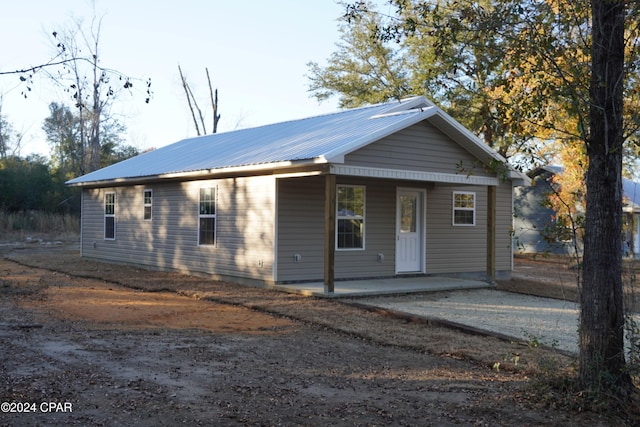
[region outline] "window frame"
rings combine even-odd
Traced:
[[[152,221],[153,219],[153,190],[151,189],[144,189],[143,192],[143,221]],[[149,193],[149,201],[147,204],[147,193]],[[147,218],[147,207],[149,216]]]
[[[366,248],[366,186],[362,185],[351,185],[341,184],[336,186],[336,202],[335,247],[335,251],[364,251]],[[340,215],[339,212],[340,202],[339,198],[340,194],[339,188],[355,188],[362,189],[362,215]],[[351,221],[354,220],[361,221],[362,236],[361,239],[361,247],[340,247],[340,240],[339,236],[340,230],[340,221],[344,221],[347,220]]]
[[[476,192],[466,191],[453,191],[452,196],[452,225],[455,226],[467,227],[471,227],[476,225],[476,215],[477,197]],[[456,195],[468,195],[472,196],[473,205],[472,207],[464,206],[456,206]],[[456,212],[460,211],[465,212],[472,212],[472,223],[462,223],[456,222]]]
[[[103,240],[116,240],[116,216],[117,200],[115,191],[104,192],[104,200],[103,211],[104,215],[103,224]],[[108,237],[107,232],[108,228],[112,229],[112,236]],[[110,219],[111,222],[112,220],[112,224],[109,228],[106,222]],[[113,197],[113,201],[108,201],[109,196]],[[112,205],[112,210],[107,208]]]
[[[218,193],[217,186],[199,187],[198,210],[198,246],[214,247],[217,246],[217,201]],[[202,219],[213,219],[213,226],[212,230],[213,234],[213,243],[202,243],[201,225]],[[205,200],[204,202],[213,202],[213,213],[203,213],[203,190],[213,190],[213,195],[212,200]]]
[[[572,226],[571,215],[567,213],[557,213],[552,221],[545,225],[544,229],[542,231],[543,236],[547,239],[552,239],[554,244],[565,244],[573,242],[574,236],[574,231]]]

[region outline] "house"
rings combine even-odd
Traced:
[[[522,253],[546,253],[566,255],[574,252],[574,244],[565,236],[560,236],[557,232],[557,213],[545,202],[553,192],[555,176],[562,171],[562,167],[550,165],[534,169],[527,174],[533,182],[530,186],[515,188],[514,193],[514,238],[516,251]]]
[[[514,192],[514,239],[517,252],[526,253],[546,253],[572,255],[582,251],[582,243],[580,239],[574,239],[569,229],[564,233],[557,226],[558,213],[545,203],[549,195],[558,184],[554,182],[554,178],[564,170],[561,166],[549,165],[533,169],[527,174],[532,180],[531,186],[516,188]],[[640,258],[640,184],[629,179],[623,178],[623,203],[624,239],[623,255],[627,257]]]
[[[391,278],[412,275],[446,275],[487,279],[510,277],[512,266],[512,187],[528,182],[527,176],[501,166],[505,160],[425,97],[417,97],[395,102],[380,104],[282,123],[186,139],[68,181],[82,188],[81,255],[86,258],[208,275],[215,278],[256,285],[282,284],[317,281],[325,282],[325,292],[333,292],[336,279]]]
[[[624,242],[623,255],[631,258],[640,259],[640,183],[633,181],[629,179],[623,178],[623,218]]]

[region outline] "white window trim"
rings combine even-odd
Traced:
[[[104,216],[103,221],[103,240],[116,240],[116,220],[117,198],[115,191],[104,192],[104,199],[103,212]],[[107,229],[106,224],[106,218],[113,218],[113,237],[106,237],[106,233]],[[113,194],[113,214],[107,214],[106,211],[107,200],[107,196]]]
[[[476,214],[477,197],[476,192],[462,191],[454,191],[452,195],[452,225],[458,227],[472,227],[476,225]],[[455,215],[456,211],[473,211],[473,223],[469,224],[462,224],[456,223],[455,219]],[[473,208],[463,207],[456,207],[455,202],[456,197],[455,196],[460,194],[463,195],[473,195]]]
[[[364,251],[366,247],[366,186],[362,185],[343,185],[341,184],[336,186],[336,208],[335,241],[335,251]],[[337,189],[342,187],[359,188],[363,188],[363,216],[342,216],[338,215],[338,193]],[[362,232],[362,248],[342,248],[338,247],[339,242],[338,237],[338,233],[339,229],[338,225],[340,219],[361,219],[363,231]]]
[[[151,189],[144,189],[143,192],[143,221],[152,221],[153,219],[153,190]],[[150,203],[146,203],[145,200],[145,196],[148,191],[151,194]],[[145,218],[145,211],[148,206],[149,208],[150,216],[149,218]]]
[[[200,187],[198,190],[198,203],[197,207],[198,211],[197,242],[198,246],[205,247],[217,247],[217,240],[218,236],[217,229],[218,222],[217,219],[218,191],[217,186],[213,185],[214,186]],[[200,241],[200,218],[214,218],[214,240],[213,244],[202,244]],[[215,214],[200,214],[200,208],[201,198],[200,200],[201,189],[211,188],[214,192],[214,204]]]

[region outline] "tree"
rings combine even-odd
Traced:
[[[626,367],[624,345],[624,321],[622,275],[622,159],[624,136],[623,109],[624,101],[625,29],[625,0],[591,0],[592,16],[591,67],[589,116],[589,133],[586,146],[589,162],[586,176],[587,190],[587,207],[585,219],[585,238],[583,282],[581,297],[580,338],[580,379],[583,387],[592,392],[598,392],[604,389],[619,397],[628,398],[633,385]]]
[[[32,210],[49,210],[51,203],[52,182],[50,178],[49,169],[46,159],[36,155],[25,158],[10,156],[0,160],[0,208],[9,212]]]
[[[2,98],[0,95],[0,160],[11,156],[15,156],[19,155],[23,135],[19,133],[14,133],[13,126],[2,113]]]
[[[87,141],[83,136],[89,134],[90,121],[83,120],[82,110],[78,109],[75,113],[68,107],[54,102],[50,104],[50,116],[45,119],[43,127],[51,148],[52,166],[55,172],[63,175],[68,179],[82,174],[87,168],[89,160]],[[99,122],[101,143],[100,147],[99,166],[104,167],[114,163],[139,154],[139,150],[134,147],[125,145],[122,136],[126,129],[123,125],[112,117],[103,119]]]
[[[96,18],[95,12],[88,29],[81,20],[75,20],[67,29],[52,32],[52,39],[56,55],[39,65],[27,68],[9,71],[0,71],[0,75],[18,75],[20,81],[24,84],[23,97],[28,98],[35,73],[47,73],[54,82],[70,94],[74,107],[78,109],[77,119],[84,123],[78,127],[80,143],[77,148],[81,151],[73,155],[82,161],[77,163],[80,167],[79,173],[83,174],[97,169],[101,166],[102,152],[102,132],[106,122],[110,121],[110,107],[122,90],[131,91],[136,80],[118,71],[104,67],[101,63],[100,48],[100,31],[103,20]],[[149,103],[152,95],[150,78],[145,83],[146,89],[145,102]]]
[[[59,41],[56,46],[59,50],[61,57],[77,58],[83,50],[89,53],[85,61],[70,61],[64,65],[65,71],[70,74],[70,82],[66,81],[64,72],[55,76],[56,83],[65,85],[65,89],[70,92],[78,112],[78,119],[81,123],[79,136],[81,147],[86,150],[83,157],[87,157],[87,162],[82,164],[81,174],[96,170],[100,167],[101,145],[101,123],[117,92],[110,84],[111,72],[99,66],[100,58],[99,45],[101,25],[102,20],[94,18],[88,30],[84,29],[81,21],[74,21],[75,28],[61,33],[53,32],[54,38]]]
[[[138,155],[140,151],[137,147],[125,144],[123,139],[120,136],[126,129],[119,123],[115,121],[106,125],[103,131],[103,135],[101,149],[101,161],[100,166],[104,167]]]
[[[561,0],[529,2],[509,0],[441,0],[433,2],[406,0],[388,2],[399,5],[391,16],[380,14],[370,2],[364,1],[349,5],[344,22],[340,24],[341,41],[324,66],[309,62],[309,89],[319,101],[338,95],[341,107],[350,107],[413,95],[423,94],[434,101],[517,167],[524,168],[550,163],[567,147],[583,142],[582,130],[588,128],[589,34],[589,8],[587,3]],[[640,108],[637,73],[628,80],[625,92],[625,111],[628,117],[637,117]],[[628,45],[629,63],[637,63],[638,50]],[[625,164],[634,165],[633,150],[626,148],[630,156]],[[630,128],[625,132],[629,140],[637,130]],[[531,45],[540,47],[540,51],[531,56]]]
[[[203,134],[207,134],[206,125],[204,117],[190,86],[189,86],[180,66],[178,65],[179,72],[189,108],[193,119],[197,134],[199,136]],[[205,68],[207,77],[212,113],[212,133],[216,134],[219,120],[221,116],[218,112],[218,89],[213,90],[209,73],[208,68]],[[195,113],[194,108],[198,111],[199,123],[197,119]],[[202,133],[200,131],[200,127],[202,127]]]
[[[8,154],[12,130],[11,125],[7,120],[2,114],[2,103],[0,98],[0,159],[6,158]]]
[[[563,0],[520,1],[506,0],[489,4],[460,0],[433,2],[393,0],[397,7],[396,19],[380,32],[383,36],[405,38],[417,31],[438,36],[431,41],[436,48],[457,46],[458,52],[471,52],[455,56],[470,70],[481,65],[472,53],[488,40],[500,41],[492,46],[502,65],[490,71],[500,73],[492,78],[496,84],[484,87],[502,118],[509,118],[506,129],[512,133],[523,132],[528,139],[561,141],[584,145],[588,157],[586,204],[584,262],[581,302],[579,383],[583,389],[600,397],[613,396],[627,403],[634,385],[626,368],[624,349],[624,315],[622,295],[622,220],[622,158],[625,139],[636,140],[640,123],[638,112],[638,79],[633,72],[639,69],[638,45],[640,15],[638,3],[630,3],[627,12],[624,0],[591,0],[590,9],[586,3]],[[368,9],[365,3],[359,2],[348,7],[347,18],[357,17]],[[452,75],[463,66],[453,64]],[[417,15],[406,15],[406,10],[419,11]]]
[[[637,40],[638,11],[630,14],[630,25],[625,28],[625,0],[592,0],[590,9],[585,3],[557,0],[520,4],[505,2],[505,7],[517,13],[510,18],[517,31],[509,35],[510,51],[504,56],[517,82],[517,91],[510,91],[514,103],[508,107],[529,124],[533,132],[537,128],[548,131],[568,149],[581,142],[586,152],[586,204],[581,295],[579,381],[582,388],[596,397],[613,396],[627,402],[633,385],[626,366],[624,344],[624,315],[622,273],[622,163],[625,139],[638,131],[636,87],[630,86],[624,68],[635,69],[638,63]],[[507,9],[500,14],[491,19],[504,19]]]
[[[376,31],[384,25],[381,16],[372,10],[373,6],[367,3],[367,11],[357,16],[350,22],[339,23],[341,42],[337,44],[338,50],[329,57],[327,66],[323,67],[314,62],[309,62],[309,89],[319,101],[338,95],[340,108],[352,108],[367,104],[372,104],[394,99],[401,99],[410,95],[423,92],[423,90],[415,91],[411,84],[410,65],[402,48],[388,40],[375,37]]]
[[[526,151],[526,156],[514,157],[513,162],[543,163],[546,156],[539,144],[531,142],[531,135],[523,129],[522,122],[513,117],[500,101],[501,89],[511,81],[503,60],[506,40],[491,35],[507,31],[508,23],[496,22],[492,33],[483,27],[489,25],[484,21],[473,27],[466,26],[469,15],[459,16],[464,8],[472,9],[479,4],[488,10],[493,10],[495,1],[458,0],[454,8],[443,1],[432,3],[413,1],[400,2],[395,16],[381,15],[370,2],[358,2],[348,9],[346,22],[340,25],[341,41],[336,52],[330,56],[324,68],[313,62],[309,63],[309,89],[319,101],[338,94],[341,107],[351,107],[405,97],[409,95],[424,95],[433,100],[506,158]]]
[[[68,107],[54,102],[49,105],[50,115],[44,121],[43,128],[51,148],[51,157],[53,166],[56,170],[60,170],[65,175],[71,177],[85,169],[84,165],[85,159],[85,148],[82,142],[80,134],[80,122]]]
[[[554,220],[545,230],[545,238],[550,245],[560,242],[570,245],[569,250],[573,251],[575,266],[579,267],[582,263],[582,250],[584,238],[584,214],[586,203],[585,195],[586,191],[584,176],[584,172],[587,163],[585,146],[582,142],[573,144],[565,144],[560,155],[560,162],[563,166],[562,171],[554,175],[550,182],[550,191],[543,202],[557,214]],[[582,283],[579,279],[581,272],[578,267],[577,272],[577,284]]]

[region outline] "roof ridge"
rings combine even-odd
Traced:
[[[414,114],[418,112],[422,112],[428,109],[435,108],[432,106],[428,106],[430,107],[417,107],[409,109],[397,111],[387,112],[374,115],[369,118],[374,119],[388,117],[397,116],[401,115]]]
[[[362,105],[362,106],[327,112],[312,116],[301,117],[296,119],[285,120],[277,122],[220,132],[217,134],[225,134],[255,129],[266,128],[283,124],[297,122],[347,113],[383,107],[391,107],[392,111],[375,115],[381,117],[394,112],[402,113],[419,108],[420,104],[430,107],[435,105],[423,96],[415,96],[413,97],[405,98],[398,100],[389,100],[375,104]],[[206,134],[184,139],[193,139],[205,137],[209,137],[216,134]],[[415,103],[415,107],[411,108]]]

